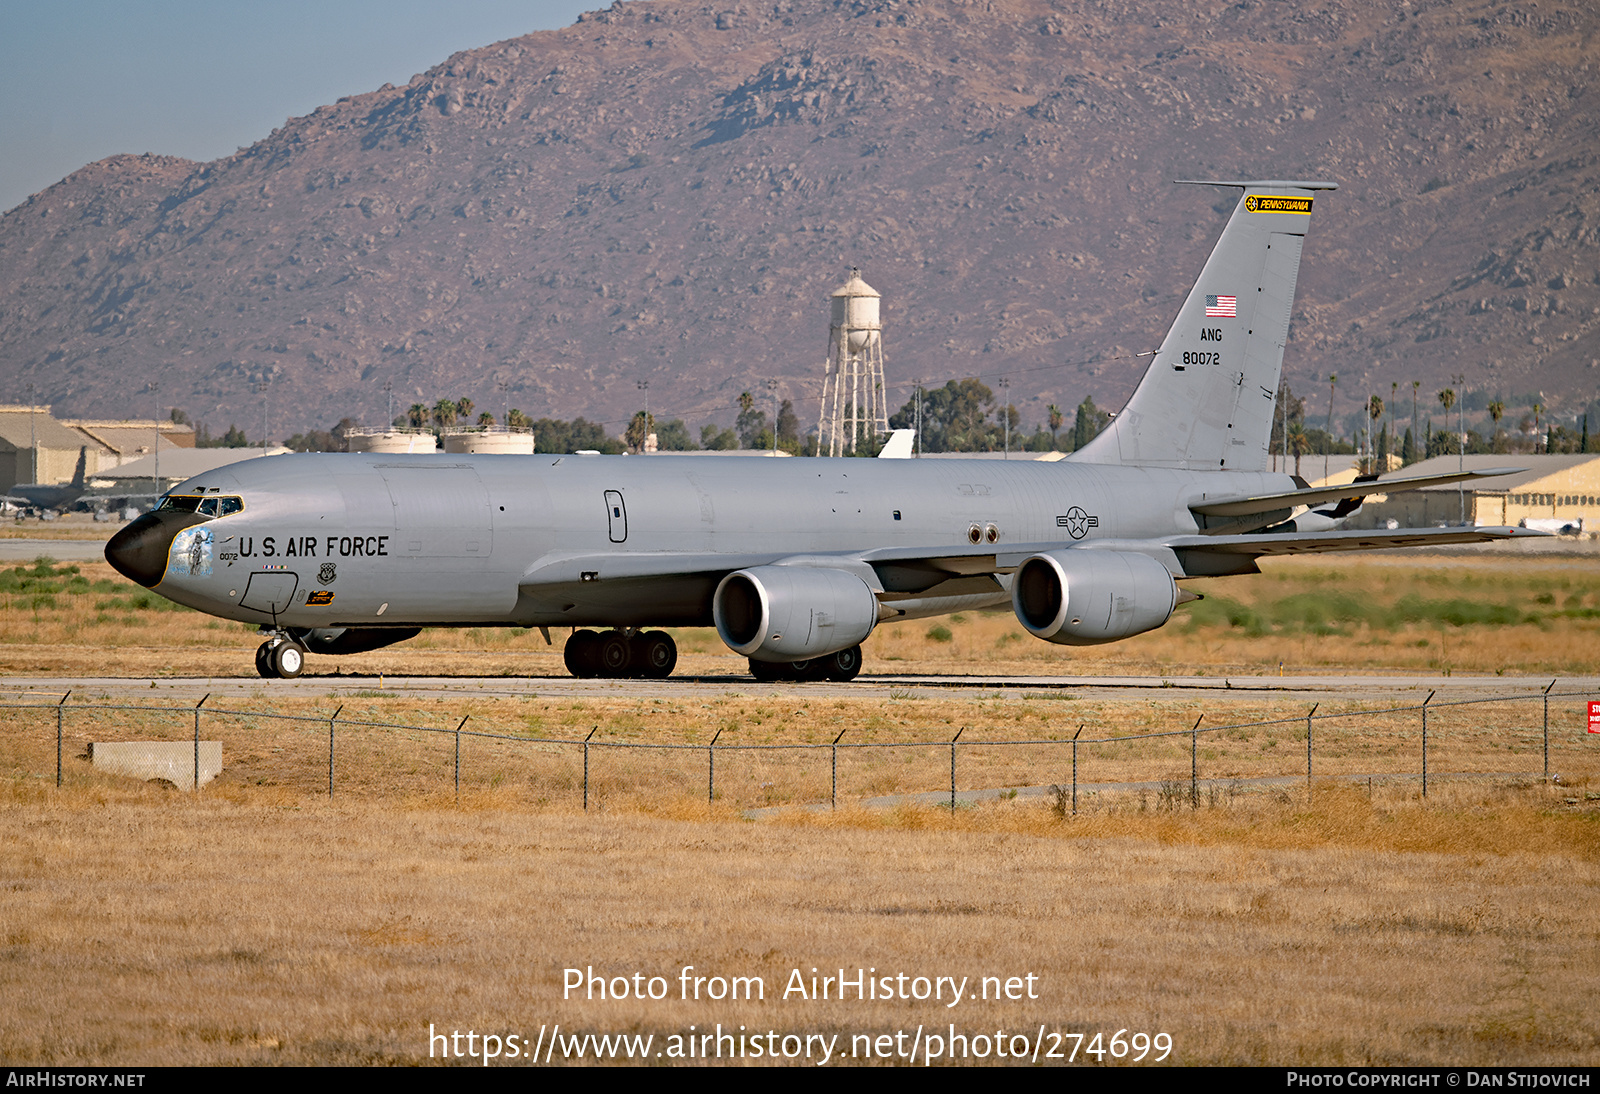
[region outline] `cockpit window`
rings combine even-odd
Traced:
[[[163,499],[158,507],[159,511],[169,511],[195,513],[205,517],[225,516],[242,511],[244,507],[241,498],[234,496],[209,496],[169,495]]]

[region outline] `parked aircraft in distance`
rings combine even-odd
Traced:
[[[62,509],[78,499],[86,490],[87,447],[81,447],[73,479],[67,484],[44,484],[38,483],[16,484],[9,488],[9,493],[0,497],[0,502],[8,503],[19,508],[30,508],[42,510]]]
[[[861,644],[879,623],[1010,604],[1023,627],[1043,640],[1072,646],[1116,641],[1163,625],[1186,598],[1179,579],[1256,572],[1260,556],[1489,540],[1529,534],[1518,529],[1473,527],[1365,531],[1296,529],[1294,515],[1326,503],[1476,476],[1447,475],[1315,488],[1295,476],[1267,471],[1269,435],[1304,236],[1322,182],[1233,181],[1244,193],[1130,402],[1101,435],[1061,462],[887,459],[710,460],[672,456],[303,454],[250,460],[191,478],[109,541],[105,556],[120,572],[180,603],[214,615],[262,625],[257,667],[262,676],[297,676],[307,653],[350,653],[404,641],[426,626],[573,627],[565,662],[577,676],[668,676],[678,655],[665,626],[712,626],[759,679],[853,678],[861,666]]]

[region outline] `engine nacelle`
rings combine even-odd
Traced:
[[[1027,558],[1013,576],[1012,599],[1015,616],[1035,636],[1058,644],[1087,645],[1112,642],[1157,628],[1170,618],[1179,600],[1174,578],[1162,564],[1143,554],[1091,549],[1049,551]]]
[[[718,586],[713,599],[713,616],[719,636],[735,652],[759,661],[786,662],[805,660],[850,648],[867,639],[879,619],[876,595],[860,577],[842,570],[807,566],[762,566],[730,573]]]

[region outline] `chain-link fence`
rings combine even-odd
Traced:
[[[1415,780],[1423,797],[1441,777],[1496,775],[1550,779],[1566,762],[1586,767],[1598,742],[1586,694],[1555,692],[1552,687],[1538,693],[1415,703],[1371,709],[1324,710],[1318,703],[1302,714],[1221,724],[1208,712],[1177,728],[1084,737],[1085,723],[1032,739],[993,736],[994,726],[967,726],[941,739],[888,739],[883,730],[847,729],[831,739],[754,743],[726,741],[720,731],[705,743],[649,741],[592,731],[581,737],[550,737],[462,718],[427,726],[344,716],[343,706],[324,714],[292,714],[215,707],[208,696],[192,707],[60,702],[7,702],[13,768],[38,777],[77,778],[78,740],[164,742],[191,744],[195,779],[180,779],[185,788],[210,778],[201,772],[201,742],[221,742],[226,783],[332,795],[454,794],[491,788],[536,803],[567,801],[587,807],[609,798],[628,795],[701,797],[746,807],[834,804],[910,797],[950,804],[1015,788],[1057,787],[1057,808],[1077,808],[1080,789],[1159,788],[1164,797],[1198,806],[1203,788],[1219,781],[1276,783],[1369,777]]]

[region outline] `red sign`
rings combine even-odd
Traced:
[[[1588,724],[1587,728],[1589,733],[1600,734],[1600,701],[1592,700],[1588,702]]]

